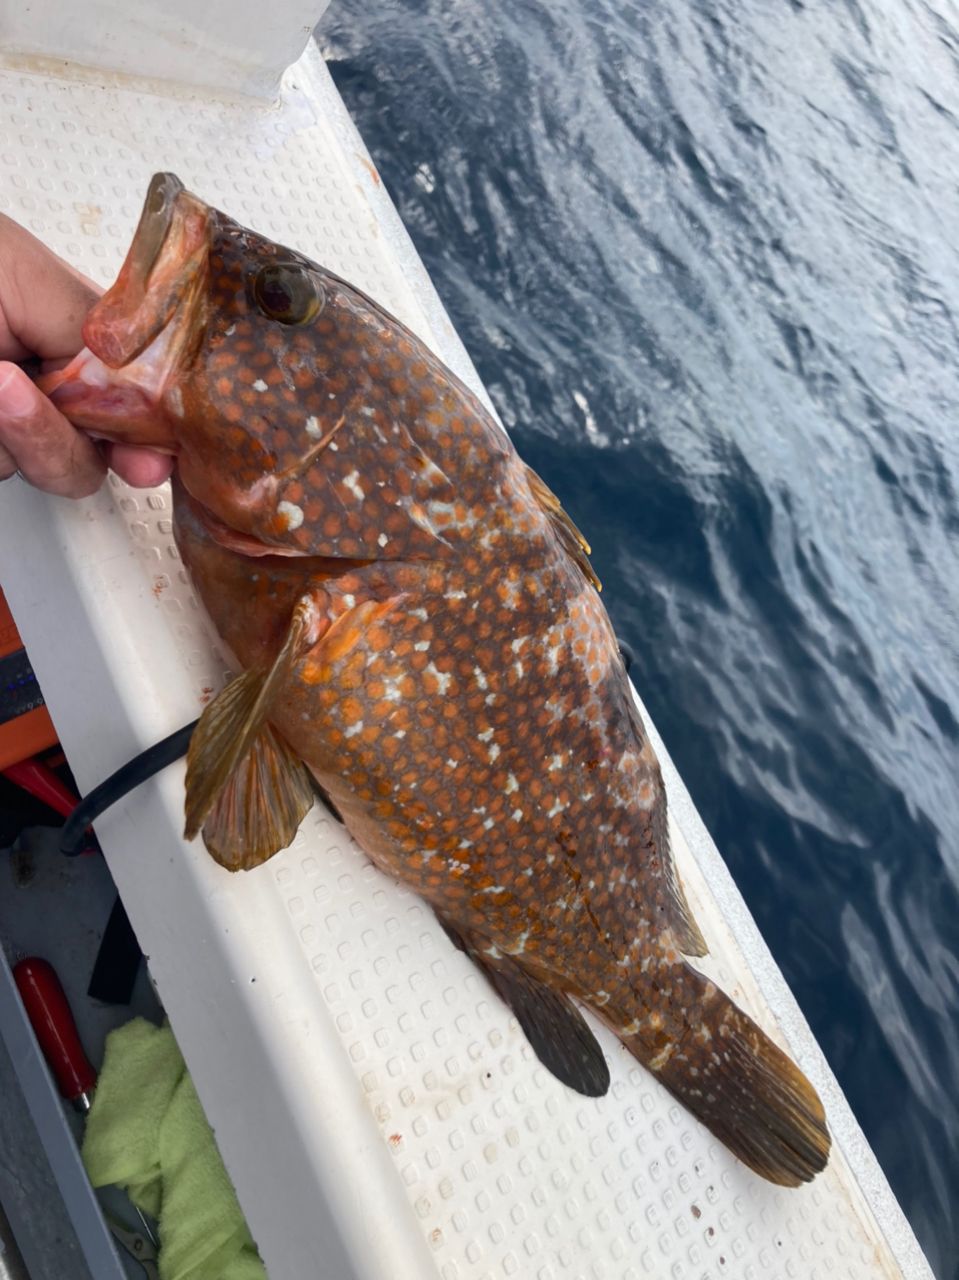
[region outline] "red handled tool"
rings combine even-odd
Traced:
[[[79,812],[80,799],[45,762],[35,756],[0,768],[0,775],[47,806],[69,821],[71,815]],[[59,849],[63,828],[42,826],[26,827],[20,832],[11,848],[11,852],[29,852],[52,854]],[[75,853],[96,853],[97,849],[91,828],[73,821],[71,828],[75,837]]]
[[[13,966],[13,975],[33,1029],[62,1096],[84,1114],[90,1111],[97,1076],[83,1049],[74,1019],[58,976],[50,963],[40,957],[27,957]],[[143,1233],[130,1230],[110,1215],[105,1216],[111,1232],[121,1245],[142,1265],[150,1280],[156,1280],[159,1274],[156,1265],[158,1241],[154,1228],[140,1209],[133,1204],[143,1228]],[[0,1277],[3,1272],[0,1258]]]
[[[18,962],[13,968],[13,975],[32,1026],[62,1097],[70,1101],[81,1112],[88,1113],[96,1083],[96,1073],[85,1054],[72,1013],[56,972],[45,959],[30,956]]]
[[[45,804],[63,817],[67,819],[79,803],[79,797],[67,787],[53,770],[37,758],[29,758],[10,765],[0,770],[6,778]]]

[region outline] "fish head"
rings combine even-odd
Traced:
[[[450,421],[471,411],[471,396],[414,335],[364,294],[303,256],[245,228],[184,189],[176,176],[161,173],[153,179],[133,242],[115,284],[94,306],[84,324],[85,350],[61,372],[46,377],[40,385],[74,424],[107,439],[150,446],[176,455],[179,480],[218,538],[252,554],[316,555],[378,559],[436,555],[449,545],[435,517],[462,503],[459,484],[448,475]]]

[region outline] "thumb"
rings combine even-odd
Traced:
[[[34,385],[16,364],[0,362],[0,478],[6,478],[18,471],[28,482],[47,492],[61,496],[84,497],[96,492],[104,478],[106,467],[100,452],[89,438],[74,427]]]

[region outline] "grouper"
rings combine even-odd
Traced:
[[[591,1010],[685,1107],[757,1174],[787,1187],[809,1180],[826,1165],[830,1142],[820,1098],[800,1070],[729,997],[688,962],[707,950],[687,903],[670,851],[665,789],[580,532],[475,395],[414,334],[358,289],[301,255],[240,226],[163,174],[153,179],[136,235],[118,279],[86,318],[83,352],[43,386],[73,423],[97,435],[175,454],[173,493],[176,543],[204,604],[242,672],[207,706],[189,746],[186,786],[186,834],[201,833],[211,855],[231,870],[254,867],[288,844],[319,790],[375,865],[422,896],[514,1013],[540,1061],[565,1085],[590,1097],[605,1094],[610,1078],[603,1052],[580,1007]]]

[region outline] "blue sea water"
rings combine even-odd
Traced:
[[[940,1278],[959,1276],[959,1269],[959,814],[959,10],[951,0],[518,0],[493,6],[466,0],[336,0],[317,33],[339,87],[518,448],[558,493],[589,538],[614,624],[636,653],[633,677]]]

